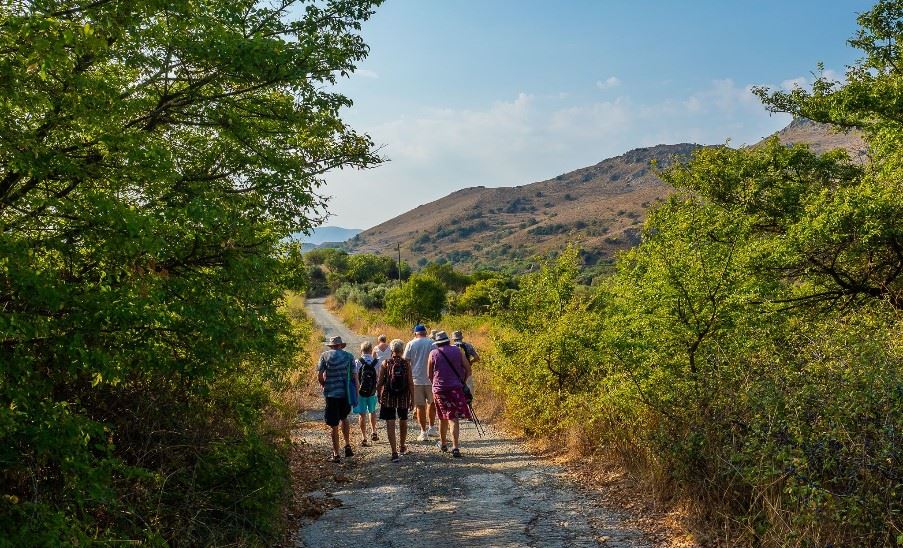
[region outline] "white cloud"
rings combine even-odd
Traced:
[[[596,87],[601,90],[606,90],[614,88],[619,86],[623,83],[620,79],[615,76],[612,76],[603,81],[602,80],[596,81]]]
[[[780,83],[780,88],[787,91],[790,91],[797,88],[806,89],[810,88],[810,83],[808,78],[801,76],[799,77],[785,80]]]
[[[832,69],[826,69],[819,74],[814,74],[807,76],[799,76],[795,78],[785,80],[780,83],[780,89],[787,91],[791,91],[795,88],[800,88],[806,90],[811,90],[811,86],[819,75],[829,81],[836,82],[843,84],[846,80],[845,74],[839,73]]]
[[[330,209],[338,214],[332,222],[349,226],[369,227],[459,189],[472,186],[514,186],[550,178],[565,172],[587,166],[636,147],[681,142],[749,144],[788,124],[790,116],[770,115],[751,92],[751,85],[739,85],[730,79],[716,80],[701,90],[655,102],[641,103],[627,97],[580,103],[569,97],[566,107],[558,96],[521,93],[508,100],[495,102],[481,109],[431,108],[370,127],[357,128],[369,133],[391,161],[379,168],[361,172],[349,171],[330,174],[325,192],[334,196]]]
[[[355,75],[365,78],[372,79],[379,79],[379,73],[369,69],[359,68],[354,71]]]

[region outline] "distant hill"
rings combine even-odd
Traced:
[[[776,133],[782,143],[787,144],[804,143],[809,144],[811,149],[818,153],[822,153],[839,148],[844,148],[850,151],[853,156],[863,155],[866,149],[865,144],[860,133],[855,131],[843,131],[828,125],[801,118],[796,118],[788,126]]]
[[[300,232],[292,235],[292,238],[305,244],[321,245],[325,243],[330,243],[337,244],[345,241],[359,234],[363,230],[331,226],[316,227],[309,236]]]
[[[414,264],[441,259],[471,267],[526,264],[527,259],[564,248],[570,242],[579,242],[588,265],[611,260],[616,252],[639,242],[641,226],[649,207],[669,195],[674,190],[658,178],[650,164],[654,161],[660,169],[675,161],[687,159],[700,145],[685,143],[641,148],[550,179],[521,186],[493,188],[479,187],[466,188],[412,210],[363,232],[346,243],[351,252],[391,253],[399,243],[404,258]],[[860,135],[853,133],[837,133],[827,126],[799,119],[777,134],[783,143],[810,143],[817,152],[839,147],[857,150],[864,148]]]

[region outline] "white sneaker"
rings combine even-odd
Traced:
[[[434,425],[435,426],[430,426],[427,431],[427,436],[435,437],[439,437],[439,432],[436,426]]]
[[[421,431],[417,438],[417,441],[423,442],[428,440],[428,435],[426,431]]]

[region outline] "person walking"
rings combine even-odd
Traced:
[[[453,345],[463,349],[468,360],[471,366],[480,361],[480,357],[473,345],[463,340],[463,332],[460,330],[455,330],[452,335],[452,341]]]
[[[461,349],[451,345],[447,334],[440,330],[436,335],[436,348],[431,351],[428,361],[428,375],[432,383],[433,397],[440,423],[438,447],[444,452],[448,450],[447,439],[450,420],[452,423],[452,456],[460,459],[460,430],[459,419],[472,419],[463,381],[470,376],[470,365]]]
[[[381,363],[377,385],[380,406],[379,419],[386,421],[386,429],[392,453],[391,462],[398,462],[399,456],[407,453],[406,441],[407,437],[407,423],[409,411],[413,406],[414,398],[414,381],[410,362],[402,357],[405,347],[404,341],[395,338],[389,346],[393,355]],[[399,422],[399,439],[396,440],[395,420]]]
[[[392,351],[390,346],[387,342],[387,337],[384,333],[378,336],[378,343],[374,349],[374,355],[379,361],[378,367],[392,356]]]
[[[373,354],[372,342],[366,341],[361,344],[361,356],[356,361],[356,371],[359,382],[358,387],[358,405],[352,410],[359,415],[359,425],[362,435],[361,445],[365,447],[369,446],[368,437],[368,421],[370,428],[370,438],[374,441],[378,441],[376,414],[377,398],[376,390],[378,373],[378,360]]]
[[[427,337],[427,331],[425,326],[418,324],[413,329],[414,337],[405,347],[403,357],[410,362],[414,384],[413,391],[414,406],[420,430],[417,440],[422,442],[437,434],[435,423],[436,412],[433,402],[431,383],[427,373],[429,355],[433,347],[433,341]]]
[[[344,350],[346,344],[340,336],[333,336],[326,345],[331,349],[322,353],[318,363],[318,381],[323,390],[325,401],[324,420],[331,430],[332,454],[330,461],[337,463],[341,461],[339,453],[339,426],[340,424],[345,444],[344,451],[345,457],[353,457],[353,452],[350,442],[350,430],[347,416],[351,410],[352,390],[357,391],[357,376],[354,366],[355,359],[352,354]]]
[[[473,365],[479,362],[481,358],[473,345],[463,340],[463,332],[460,330],[455,330],[452,335],[452,344],[463,350],[466,359],[471,367],[471,375],[466,378],[466,383],[472,395],[474,392],[474,379],[472,374],[473,370]]]

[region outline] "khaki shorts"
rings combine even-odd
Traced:
[[[432,385],[414,385],[414,406],[420,406],[433,403]]]

